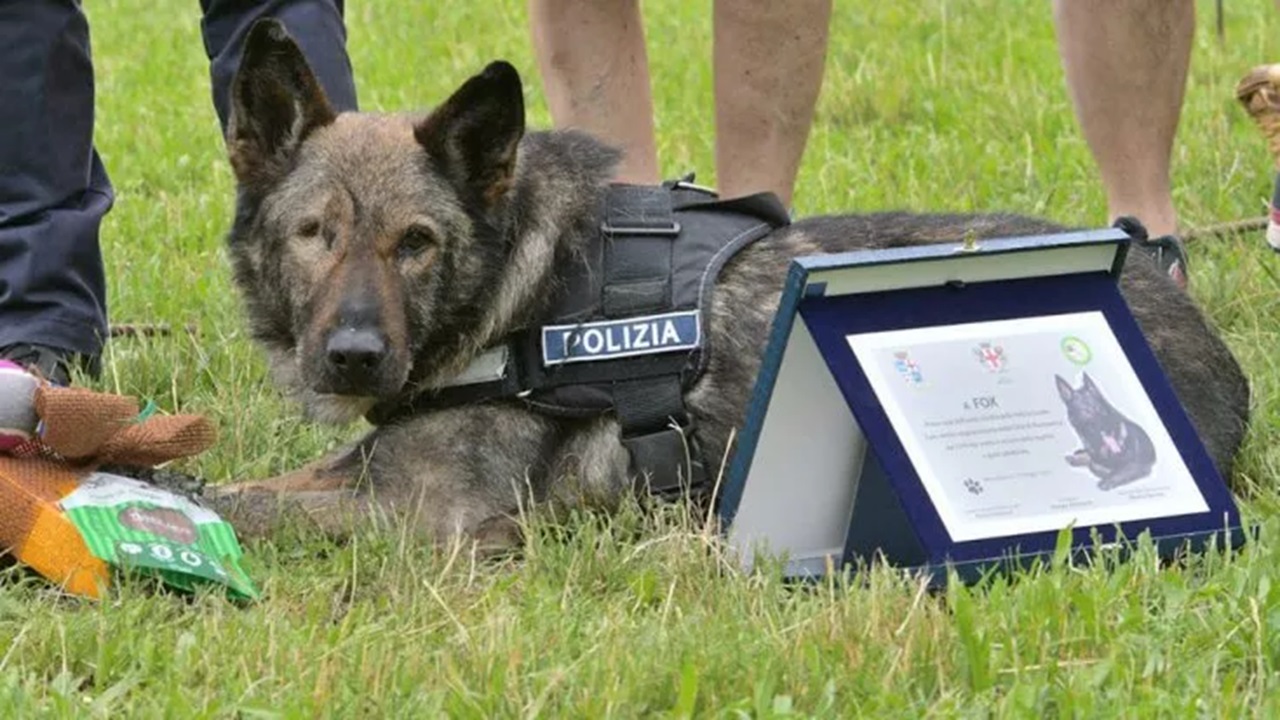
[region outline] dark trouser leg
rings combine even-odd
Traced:
[[[221,124],[225,132],[229,109],[228,97],[231,83],[240,60],[244,41],[254,22],[264,16],[280,20],[301,48],[335,111],[353,111],[358,108],[351,64],[346,51],[346,32],[343,20],[344,0],[200,0],[204,14],[202,28],[206,51],[210,60],[213,100]]]
[[[105,281],[98,239],[100,221],[111,206],[113,195],[105,170],[93,146],[94,86],[87,20],[73,0],[8,0],[0,3],[0,292],[0,347],[21,343],[41,344],[96,356],[106,335]]]

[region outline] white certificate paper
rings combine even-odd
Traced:
[[[1207,512],[1207,503],[1169,436],[1103,315],[1099,311],[852,335],[846,337],[953,541],[959,542],[1130,521]]]

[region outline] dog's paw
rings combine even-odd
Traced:
[[[1066,462],[1073,467],[1087,466],[1092,462],[1091,458],[1087,450],[1081,449],[1065,457]]]
[[[486,554],[500,554],[519,547],[523,544],[523,532],[519,522],[514,518],[506,516],[496,516],[482,522],[469,533],[470,539],[475,543],[477,551]]]

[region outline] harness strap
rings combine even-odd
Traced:
[[[628,318],[672,309],[672,267],[673,245],[682,228],[675,219],[671,191],[668,187],[613,184],[606,195],[604,219],[601,228],[605,242],[601,310],[607,318]],[[629,455],[631,473],[641,482],[647,482],[649,492],[661,496],[671,496],[702,483],[705,472],[698,448],[690,444],[693,440],[691,422],[683,401],[681,365],[673,366],[668,358],[652,357],[649,362],[670,367],[665,373],[648,377],[632,375],[630,379],[612,383],[611,390],[615,414],[621,427],[621,440]]]
[[[612,386],[616,416],[621,427],[621,440],[630,457],[630,471],[642,485],[639,489],[661,497],[671,498],[701,488],[706,482],[705,464],[693,430],[693,424],[685,408],[679,376],[668,375],[660,377],[620,382]]]
[[[605,241],[604,272],[601,309],[606,317],[615,318],[646,314],[669,308],[671,300],[672,243],[680,234],[680,226],[674,217],[670,192],[664,187],[615,184],[609,187],[605,201],[605,213],[601,228]]]

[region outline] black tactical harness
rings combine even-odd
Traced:
[[[769,192],[721,202],[712,191],[690,184],[691,177],[657,186],[611,184],[605,197],[600,233],[566,273],[564,287],[542,325],[512,333],[504,343],[486,352],[446,387],[428,390],[406,401],[372,410],[368,420],[380,425],[412,414],[499,399],[519,398],[536,412],[563,418],[587,418],[614,411],[634,475],[648,479],[648,490],[663,496],[707,490],[707,470],[683,396],[705,369],[710,351],[707,345],[711,296],[721,269],[740,249],[791,221],[778,198]]]

